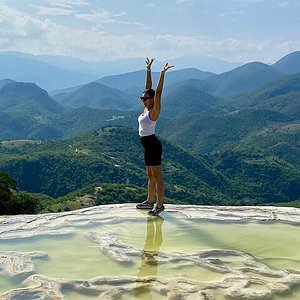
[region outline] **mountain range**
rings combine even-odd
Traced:
[[[248,63],[221,74],[217,74],[192,68],[171,71],[166,75],[162,111],[157,130],[164,140],[167,155],[166,166],[170,198],[187,201],[192,197],[198,201],[202,198],[209,204],[209,193],[215,204],[222,199],[237,204],[247,200],[253,203],[287,202],[298,200],[300,188],[299,174],[300,166],[300,50],[282,58],[272,66],[257,62]],[[3,159],[0,171],[9,171],[20,181],[21,187],[30,191],[47,193],[52,196],[62,195],[89,183],[104,182],[112,182],[116,178],[122,184],[127,182],[140,185],[138,174],[142,172],[141,157],[135,156],[139,151],[136,139],[137,117],[142,108],[139,98],[144,86],[145,70],[138,71],[103,77],[85,84],[81,84],[49,93],[35,83],[15,81],[6,77],[0,81],[0,140],[16,139],[53,140],[43,144],[27,144],[20,148],[7,149],[5,140],[1,143],[0,148]],[[63,179],[72,168],[87,168],[86,181],[81,181],[76,177],[66,183]],[[64,176],[60,178],[65,186],[56,187],[57,193],[45,182],[54,183],[56,171],[66,165]],[[65,143],[81,150],[79,167],[75,165],[77,154],[65,152]],[[33,187],[28,175],[32,170],[36,172],[39,184]],[[107,161],[107,156],[120,157],[120,161],[111,164]],[[50,161],[54,161],[57,166],[53,172],[49,171]],[[154,88],[160,73],[153,71]],[[111,147],[105,157],[101,153],[105,147]],[[127,166],[122,173],[115,165]],[[127,136],[126,141],[121,138],[117,131]],[[185,159],[178,160],[183,154],[179,151],[184,151]],[[99,175],[92,180],[93,171]],[[106,129],[98,131],[100,127],[117,129]],[[98,147],[94,144],[93,139],[102,147]],[[183,167],[184,161],[190,161]],[[117,143],[122,140],[122,147]],[[113,127],[121,125],[130,127]],[[97,164],[98,160],[104,164]],[[108,173],[114,175],[104,176]]]
[[[222,74],[215,74],[191,68],[170,72],[166,77],[163,98],[163,108],[162,117],[182,117],[214,110],[222,111],[228,113],[237,109],[257,108],[267,110],[274,110],[295,118],[299,113],[299,74],[288,75],[287,73],[299,71],[298,69],[290,69],[291,64],[296,66],[300,56],[300,51],[287,55],[272,66],[257,62],[249,63]],[[47,91],[32,83],[17,82],[10,79],[0,80],[0,103],[1,113],[6,114],[6,118],[21,116],[26,119],[28,116],[32,122],[38,122],[40,117],[42,124],[52,126],[53,115],[49,118],[48,114],[63,115],[66,110],[88,107],[103,110],[118,110],[122,111],[139,110],[143,107],[139,100],[139,96],[143,89],[145,77],[145,71],[138,71],[112,76],[107,76],[84,85],[75,86],[69,89],[58,91],[49,95]],[[158,77],[158,73],[153,71],[153,79],[154,87]]]
[[[10,78],[16,81],[22,81],[35,83],[49,92],[59,89],[63,89],[78,85],[86,84],[90,82],[106,76],[131,72],[144,68],[144,58],[135,58],[121,59],[110,61],[94,61],[92,57],[90,62],[64,56],[35,55],[17,52],[0,52],[0,62],[2,67],[0,71],[0,79]],[[201,69],[215,73],[221,73],[233,69],[243,63],[234,63],[226,62],[216,58],[199,56],[195,57],[180,57],[171,61],[176,65],[178,69],[191,68]],[[160,61],[157,61],[157,66],[164,63]],[[157,71],[155,65],[153,70]]]

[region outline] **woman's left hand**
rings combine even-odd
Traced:
[[[171,68],[175,66],[173,65],[169,65],[167,62],[163,67],[161,71],[164,73]]]

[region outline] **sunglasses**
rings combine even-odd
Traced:
[[[149,99],[151,99],[151,97],[144,97],[142,96],[140,97],[141,101],[145,101]]]

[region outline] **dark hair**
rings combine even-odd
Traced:
[[[155,90],[151,89],[146,89],[143,93],[148,95],[152,98],[153,98],[155,94]]]

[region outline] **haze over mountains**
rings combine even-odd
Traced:
[[[257,62],[249,63],[222,74],[215,74],[192,68],[171,71],[166,78],[163,104],[164,108],[162,115],[166,117],[183,117],[200,113],[214,109],[222,109],[229,110],[233,108],[257,108],[273,110],[287,114],[292,117],[299,116],[299,76],[296,72],[300,70],[295,67],[299,65],[300,51],[287,55],[272,66]],[[65,109],[71,109],[83,107],[87,107],[99,109],[127,111],[140,109],[141,105],[138,99],[144,85],[145,71],[141,70],[112,76],[107,76],[90,83],[51,93],[50,98],[46,91],[32,83],[20,83],[7,78],[0,81],[0,103],[2,119],[15,121],[7,122],[1,126],[7,128],[8,124],[15,123],[16,119],[22,122],[45,126],[56,127],[56,123],[52,125],[53,119],[47,115],[55,113],[59,117],[65,113]],[[1,138],[27,137],[9,128],[11,136],[7,135],[7,130],[2,130],[0,134]],[[158,72],[153,72],[153,82],[155,87],[158,77]],[[61,130],[56,128],[53,132],[57,132]],[[64,136],[63,131],[58,136]]]
[[[106,76],[123,73],[133,72],[142,69],[144,58],[122,59],[111,61],[85,61],[63,56],[35,55],[17,52],[0,52],[0,63],[2,67],[0,71],[0,79],[7,78],[19,81],[32,82],[49,91],[67,88],[78,85],[86,84],[90,82]],[[213,72],[220,73],[231,69],[242,64],[225,62],[216,58],[201,57],[197,58],[181,58],[175,59],[172,63],[177,64],[178,69],[187,68],[197,68],[209,71],[213,69]],[[157,65],[161,65],[163,62],[157,62]]]
[[[170,142],[197,155],[205,155],[208,164],[224,178],[230,178],[228,184],[231,190],[221,189],[214,190],[214,200],[222,196],[227,199],[233,197],[259,199],[264,202],[273,200],[268,196],[268,189],[272,190],[271,194],[275,201],[293,201],[299,199],[300,181],[300,57],[300,50],[282,58],[272,66],[259,62],[251,62],[220,74],[200,70],[196,68],[189,68],[170,71],[166,77],[162,113],[157,130],[159,134]],[[136,131],[138,114],[142,109],[139,97],[144,87],[145,69],[136,71],[102,77],[84,84],[75,85],[65,89],[53,86],[53,91],[49,93],[37,84],[29,81],[19,82],[5,75],[0,82],[0,139],[63,139],[76,137],[84,144],[84,134],[95,131],[104,126],[126,125]],[[14,158],[5,162],[7,170],[15,163]],[[234,184],[243,185],[242,190],[233,192]],[[159,72],[153,72],[153,82],[155,87]],[[271,188],[277,178],[281,178],[276,184],[280,186],[279,190]],[[207,184],[212,188],[213,181],[199,184],[203,187]],[[81,184],[70,183],[70,187],[78,188]],[[54,78],[48,77],[52,85],[56,82]],[[64,82],[68,80],[58,76],[56,79]],[[132,157],[131,167],[138,162]],[[24,181],[24,177],[18,172],[17,177]],[[205,194],[209,192],[209,186],[205,186]],[[7,151],[2,144],[0,151]],[[196,158],[192,155],[188,158],[192,161]],[[262,180],[265,188],[259,186]],[[126,147],[122,150],[126,157]],[[201,191],[196,188],[195,195]],[[130,137],[126,143],[130,146]],[[40,188],[33,191],[44,191]],[[29,155],[27,151],[21,155]],[[175,178],[172,184],[176,184]]]

